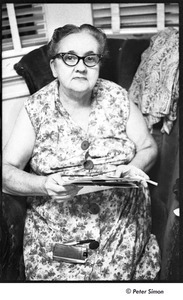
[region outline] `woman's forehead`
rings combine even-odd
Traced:
[[[95,37],[93,37],[90,33],[84,32],[80,32],[82,33],[73,33],[63,38],[59,43],[58,47],[60,52],[74,51],[76,52],[80,51],[87,52],[91,51],[95,52],[98,50],[99,46],[99,44]]]

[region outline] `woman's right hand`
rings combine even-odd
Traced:
[[[79,191],[82,187],[78,187],[73,184],[69,184],[69,182],[68,180],[66,181],[62,178],[61,173],[57,173],[47,176],[44,185],[46,192],[51,198],[59,202],[61,202],[65,200],[69,200],[76,196]]]

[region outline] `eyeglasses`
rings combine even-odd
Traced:
[[[97,65],[102,58],[104,56],[97,54],[93,54],[85,56],[82,57],[75,54],[69,53],[59,53],[52,57],[52,59],[57,59],[55,58],[62,59],[65,64],[69,66],[75,66],[80,62],[78,61],[82,60],[84,64],[88,67],[93,67]]]

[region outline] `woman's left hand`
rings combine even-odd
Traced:
[[[121,165],[117,167],[115,176],[120,177],[125,177],[123,176],[127,177],[136,178],[141,180],[145,180],[145,181],[149,179],[149,176],[143,171],[141,169],[129,164],[130,165]]]

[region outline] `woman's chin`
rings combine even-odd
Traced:
[[[86,92],[90,90],[90,88],[88,84],[89,83],[81,83],[83,84],[79,83],[78,84],[74,84],[72,87],[72,90],[75,92],[81,93]]]

